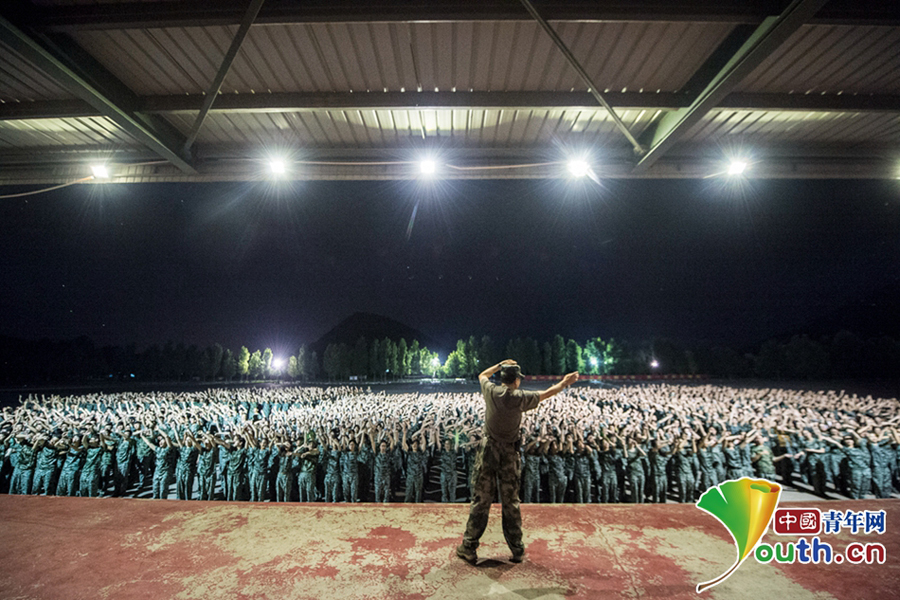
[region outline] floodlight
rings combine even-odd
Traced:
[[[273,367],[277,370],[280,370],[284,365],[284,359],[280,358],[274,358],[272,362]]]
[[[436,165],[435,161],[431,160],[424,160],[420,162],[420,170],[423,175],[433,175],[436,171]]]
[[[650,364],[651,368],[653,368],[655,369],[659,367],[659,363],[658,361],[654,359]]]
[[[590,360],[591,365],[596,368],[598,365],[598,359],[595,357],[591,357]]]
[[[286,166],[284,160],[280,159],[272,159],[270,162],[270,169],[272,173],[277,176],[284,175],[286,172]]]
[[[571,175],[575,177],[583,177],[587,175],[590,171],[590,166],[586,161],[578,159],[573,159],[568,162],[568,169]]]
[[[728,175],[741,175],[745,170],[748,166],[746,162],[742,161],[732,161],[728,169]]]
[[[91,169],[93,176],[98,179],[105,179],[109,178],[109,173],[108,168],[104,165],[92,165]]]

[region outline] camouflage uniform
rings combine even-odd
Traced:
[[[655,503],[665,503],[666,501],[668,479],[667,476],[667,467],[670,457],[668,445],[657,449],[655,448],[651,449],[649,456],[650,471],[652,480],[651,493],[651,500]]]
[[[617,448],[611,448],[608,450],[598,452],[602,473],[600,496],[600,502],[605,503],[614,503],[618,501],[618,487],[617,464],[621,458],[621,454]]]
[[[694,457],[691,450],[681,449],[674,454],[675,465],[679,487],[678,501],[682,503],[690,502],[694,501],[695,482],[693,466]]]
[[[529,503],[540,502],[540,468],[541,458],[540,454],[525,453],[523,463],[523,473],[524,491],[522,501]]]
[[[324,502],[338,502],[342,499],[340,466],[341,452],[333,448],[322,449],[322,458],[325,464],[324,497]]]
[[[441,450],[440,455],[440,474],[441,490],[442,494],[441,501],[445,502],[456,503],[457,474],[456,466],[457,460],[457,452],[453,450]]]
[[[564,496],[567,485],[567,481],[565,465],[565,457],[560,453],[555,454],[548,454],[547,459],[549,467],[549,490],[551,503],[559,503],[564,502]]]
[[[341,453],[340,460],[342,482],[344,501],[349,502],[359,502],[359,463],[365,458],[361,458],[360,451],[354,451],[346,450]]]
[[[627,465],[628,477],[631,487],[631,503],[643,503],[644,497],[645,471],[647,464],[647,458],[639,452],[638,448],[626,451],[625,460]]]
[[[316,483],[316,471],[318,463],[318,455],[312,455],[301,458],[299,480],[299,494],[301,502],[313,502],[317,501]]]
[[[427,456],[424,451],[407,451],[406,491],[405,489],[405,502],[422,502],[423,496],[424,479],[426,466]]]
[[[591,453],[586,447],[584,450],[575,454],[574,459],[575,503],[591,503],[591,490],[592,486],[591,477],[591,465],[592,461]]]
[[[519,433],[522,413],[537,407],[540,401],[540,393],[507,388],[482,379],[481,388],[485,403],[485,434],[475,462],[473,497],[462,546],[473,555],[486,528],[491,504],[496,493],[498,479],[502,513],[502,526],[505,539],[514,557],[524,555],[519,504],[521,462]]]
[[[891,468],[892,451],[889,445],[885,445],[869,442],[871,456],[872,472],[872,481],[875,494],[877,498],[890,498],[892,493]]]
[[[374,469],[375,477],[375,502],[389,502],[390,499],[393,451],[387,450],[388,451],[378,453],[375,458],[375,465]]]

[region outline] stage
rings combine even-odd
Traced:
[[[0,496],[0,599],[244,599],[255,598],[324,600],[525,599],[672,598],[829,600],[900,598],[900,505],[897,500],[783,503],[779,506],[815,506],[823,510],[886,510],[886,533],[826,535],[821,537],[841,551],[852,542],[884,544],[887,556],[885,564],[761,564],[751,555],[727,581],[698,595],[695,586],[723,574],[734,562],[737,551],[727,531],[715,518],[691,505],[522,505],[527,556],[524,564],[512,564],[501,532],[499,504],[494,506],[476,567],[454,557],[467,518],[467,505],[281,504]],[[774,535],[770,530],[762,539],[769,544],[798,538]]]

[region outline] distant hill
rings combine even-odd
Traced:
[[[410,344],[414,339],[419,341],[420,346],[433,350],[437,348],[436,342],[421,332],[409,326],[384,316],[369,313],[357,312],[341,322],[308,347],[322,357],[328,344],[337,343],[345,343],[352,347],[361,336],[368,340],[389,338],[394,341],[404,339]]]

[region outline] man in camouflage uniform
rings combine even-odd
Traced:
[[[666,444],[664,439],[657,438],[653,442],[648,458],[650,466],[650,473],[652,484],[650,488],[652,503],[665,503],[667,494],[668,483],[667,472],[667,468],[670,457],[670,453],[669,448]]]
[[[511,551],[513,562],[522,562],[525,552],[522,536],[518,494],[520,486],[520,429],[523,412],[537,408],[540,402],[558,393],[576,381],[578,377],[578,372],[568,373],[562,381],[542,392],[522,391],[519,387],[523,377],[515,361],[507,360],[483,371],[478,377],[485,402],[484,437],[476,458],[473,494],[469,517],[462,543],[456,550],[457,556],[473,564],[477,561],[476,549],[487,525],[490,507],[495,494],[498,480],[502,510],[502,521],[504,536]],[[502,369],[501,385],[492,384],[490,377]]]

